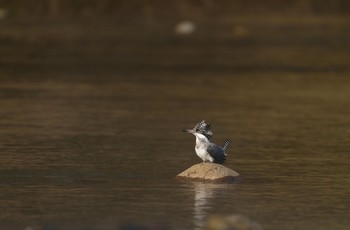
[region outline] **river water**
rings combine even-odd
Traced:
[[[255,21],[250,19],[214,25],[204,21],[193,36],[176,36],[162,27],[133,25],[111,33],[112,25],[57,25],[52,28],[46,24],[34,24],[29,29],[25,23],[5,23],[1,33],[0,86],[0,208],[0,226],[5,229],[114,229],[127,224],[152,227],[160,226],[175,229],[203,229],[210,215],[244,215],[257,222],[265,229],[348,229],[350,225],[350,160],[349,156],[350,144],[350,25],[346,19],[312,19],[283,21],[265,20]],[[232,139],[225,165],[240,173],[243,179],[237,183],[225,184],[177,181],[174,176],[200,160],[194,153],[194,136],[180,132],[185,128],[191,128],[202,118],[211,123],[215,142],[222,144],[226,138]]]

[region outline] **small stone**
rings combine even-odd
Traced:
[[[241,37],[246,36],[248,33],[248,29],[245,27],[241,25],[237,25],[233,27],[233,31],[232,31],[234,36]]]
[[[226,230],[230,229],[239,230],[261,230],[263,229],[260,224],[252,220],[245,216],[237,214],[236,214],[228,216],[214,215],[212,215],[208,220],[207,225],[207,229],[210,230]]]
[[[177,178],[182,179],[180,178],[187,179],[209,180],[212,181],[220,181],[224,182],[228,181],[232,181],[240,176],[240,174],[235,171],[220,164],[210,163],[201,163],[194,165],[177,175]]]

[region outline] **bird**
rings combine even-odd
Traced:
[[[226,160],[227,153],[225,152],[226,148],[233,142],[229,139],[227,139],[222,146],[220,146],[216,144],[211,142],[212,134],[213,136],[210,126],[210,124],[205,122],[205,120],[201,120],[193,129],[184,129],[183,132],[189,133],[193,134],[196,138],[195,151],[198,157],[202,159],[204,163],[205,162],[210,162],[219,164],[223,164]]]

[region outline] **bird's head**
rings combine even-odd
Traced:
[[[203,120],[197,124],[193,129],[184,129],[183,132],[191,133],[195,135],[197,132],[197,134],[201,134],[205,136],[209,141],[213,135],[210,126],[210,124],[205,122],[205,120]]]

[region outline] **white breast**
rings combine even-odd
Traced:
[[[208,153],[206,150],[208,145],[209,145],[209,141],[204,135],[195,133],[196,139],[196,144],[195,149],[197,156],[201,158],[204,162],[207,161],[213,162],[214,160]]]

